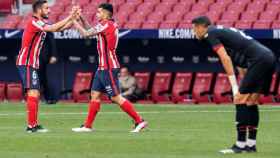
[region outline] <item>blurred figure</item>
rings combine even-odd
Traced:
[[[121,92],[122,92],[122,96],[134,102],[142,98],[143,96],[143,91],[137,87],[137,83],[135,77],[132,76],[129,71],[127,67],[123,67],[120,72],[120,77],[119,77]]]
[[[39,74],[41,78],[40,83],[42,87],[43,92],[45,101],[48,104],[54,104],[56,103],[58,99],[55,94],[54,90],[52,89],[50,84],[48,80],[47,68],[48,64],[55,64],[57,61],[57,51],[56,42],[54,38],[54,34],[50,32],[48,32],[46,36],[45,42],[43,46],[42,52],[40,55],[40,63]]]

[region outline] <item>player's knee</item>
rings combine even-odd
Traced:
[[[40,93],[39,90],[28,90],[27,94],[29,95],[27,96],[39,98],[40,97]]]
[[[91,93],[91,101],[100,102],[101,100],[101,99],[100,95],[99,95],[95,93]]]
[[[113,96],[111,99],[112,101],[120,105],[122,105],[125,100],[125,98],[124,98],[120,95],[116,95],[118,96]]]

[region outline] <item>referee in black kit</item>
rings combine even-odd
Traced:
[[[236,118],[237,140],[235,144],[230,148],[219,151],[224,154],[232,153],[255,152],[257,151],[256,146],[256,142],[259,119],[258,101],[261,94],[268,94],[272,78],[272,76],[276,67],[276,58],[271,50],[243,32],[234,28],[226,28],[222,26],[215,26],[211,25],[211,22],[207,16],[200,16],[192,19],[193,30],[197,39],[204,41],[210,44],[219,57],[228,76],[232,89],[234,97],[234,103],[236,106]],[[235,74],[232,56],[235,56],[234,52],[242,54],[249,65],[247,65],[246,73],[239,87],[238,86]],[[228,54],[227,49],[233,50],[231,55]]]

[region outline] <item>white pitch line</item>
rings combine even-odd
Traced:
[[[154,111],[138,112],[141,114],[156,114],[173,113],[232,113],[236,111],[231,110],[219,110],[215,111],[201,110],[191,110],[189,111]],[[48,116],[53,115],[51,116],[60,115],[85,115],[88,113],[84,112],[79,113],[75,112],[63,112],[59,113],[55,112],[54,113],[50,112],[51,113],[45,113],[43,112],[39,114],[42,115]],[[0,116],[19,116],[26,115],[26,114],[22,112],[20,113],[0,113]],[[262,109],[264,110],[260,110],[260,112],[280,112],[280,108],[279,110],[277,109]],[[106,114],[122,114],[125,112],[121,112],[121,111],[119,112],[101,112],[99,113]]]

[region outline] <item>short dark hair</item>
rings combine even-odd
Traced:
[[[35,12],[40,8],[41,8],[43,4],[47,3],[47,0],[34,0],[32,4],[33,13],[34,12]]]
[[[100,4],[98,8],[101,8],[110,12],[112,16],[114,12],[113,7],[113,5],[109,3],[103,3],[101,4]]]
[[[199,16],[197,17],[192,20],[192,24],[204,25],[207,26],[211,25],[211,20],[206,16]]]

